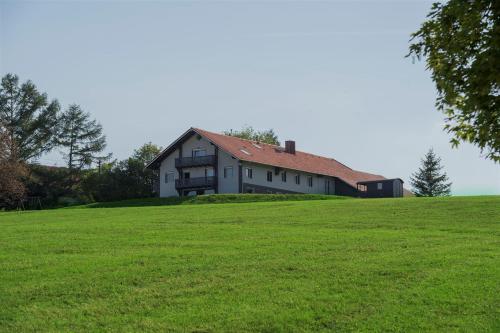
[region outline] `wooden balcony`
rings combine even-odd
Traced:
[[[194,178],[178,179],[175,182],[176,189],[186,189],[205,188],[213,188],[216,186],[216,182],[217,180],[215,176],[209,176],[207,177],[198,177]]]
[[[188,157],[176,158],[175,161],[175,167],[178,168],[188,167],[205,166],[211,166],[215,165],[216,161],[216,156],[214,155],[206,155],[208,156]]]

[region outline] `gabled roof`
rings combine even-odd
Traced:
[[[351,186],[356,188],[358,182],[365,181],[385,180],[384,176],[354,170],[339,162],[334,159],[319,156],[299,151],[294,154],[286,153],[282,147],[238,138],[215,133],[196,128],[191,128],[155,158],[147,167],[153,167],[160,162],[174,149],[176,144],[181,141],[193,132],[198,134],[205,138],[221,149],[239,160],[310,173],[320,175],[336,177],[342,180]]]

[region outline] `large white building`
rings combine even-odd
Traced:
[[[354,170],[333,159],[296,151],[294,141],[286,141],[283,147],[252,141],[210,132],[196,128],[190,128],[148,164],[148,168],[159,170],[160,179],[159,186],[159,196],[164,197],[216,193],[303,193],[328,194],[368,197],[396,197],[403,196],[403,182],[400,178],[387,179],[382,176]]]

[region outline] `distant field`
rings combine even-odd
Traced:
[[[423,332],[500,332],[500,197],[484,197],[377,199],[318,200],[132,207],[65,209],[18,213],[0,213],[0,332],[64,331],[167,332],[301,332],[309,331]]]

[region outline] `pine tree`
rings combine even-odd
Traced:
[[[434,152],[431,148],[421,161],[422,165],[417,172],[413,174],[410,180],[416,196],[425,196],[429,197],[442,196],[446,196],[450,195],[451,182],[448,182],[448,178],[445,172],[440,171],[444,168],[441,165],[441,159]]]
[[[99,158],[103,158],[98,154],[106,148],[106,139],[102,132],[102,126],[95,120],[90,120],[90,114],[85,112],[77,105],[73,104],[65,111],[61,117],[61,121],[60,132],[57,143],[62,147],[66,148],[67,152],[64,154],[68,164],[68,168],[73,171],[80,170],[86,166],[90,166],[95,161]]]
[[[20,85],[18,76],[11,74],[7,74],[1,79],[0,90],[0,121],[7,130],[10,136],[9,141],[16,144],[17,154],[20,161],[26,161],[35,159],[54,148],[55,138],[58,121],[58,113],[60,108],[58,102],[55,100],[49,102],[47,95],[39,92],[34,84],[30,80]]]

